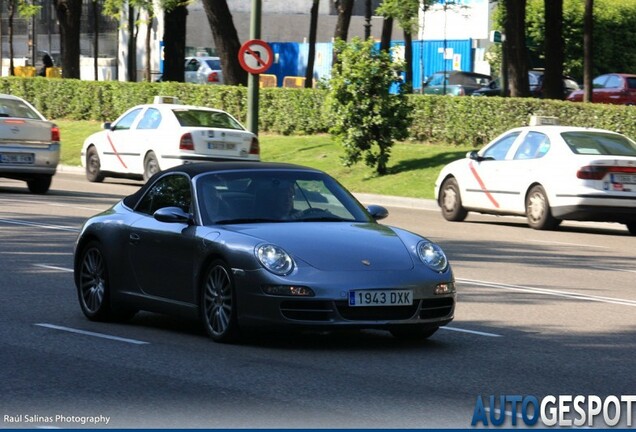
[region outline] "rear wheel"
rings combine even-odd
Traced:
[[[27,185],[30,192],[36,194],[45,194],[49,190],[52,180],[52,175],[42,175],[29,180],[27,180]]]
[[[462,205],[460,192],[458,184],[455,178],[449,178],[443,182],[440,193],[439,202],[442,212],[444,218],[449,221],[463,221],[466,217],[468,213],[466,209]]]
[[[404,325],[390,328],[391,334],[396,338],[404,340],[423,340],[427,339],[433,335],[440,327],[433,327],[422,325]]]
[[[526,198],[526,214],[529,226],[534,229],[541,230],[550,230],[555,228],[559,225],[561,221],[553,217],[550,207],[546,192],[542,186],[538,185],[531,189]]]
[[[200,317],[203,325],[207,333],[214,341],[221,342],[233,342],[239,337],[236,297],[233,278],[227,265],[222,260],[217,260],[210,263],[206,270],[201,289],[200,306]]]
[[[100,183],[104,180],[104,176],[101,171],[101,165],[99,155],[95,147],[93,146],[88,148],[86,156],[86,176],[89,182],[96,182]]]
[[[144,160],[144,170],[143,177],[144,181],[148,181],[153,175],[160,171],[159,163],[156,156],[154,152],[150,151],[146,156]]]
[[[632,235],[636,235],[636,222],[629,222],[631,223],[626,223],[627,228],[630,234]]]

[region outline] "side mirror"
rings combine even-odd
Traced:
[[[377,205],[368,205],[367,210],[374,220],[380,220],[385,218],[388,217],[389,213],[387,209],[381,206]]]
[[[481,161],[482,160],[479,156],[477,151],[474,150],[466,153],[466,158],[477,161]]]
[[[179,207],[165,207],[157,210],[152,216],[158,221],[168,223],[180,223],[191,224],[193,220],[191,215],[183,210]]]
[[[102,124],[102,128],[106,130],[110,130],[112,125],[112,123],[110,122],[105,122]]]

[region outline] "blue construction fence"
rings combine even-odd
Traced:
[[[422,83],[426,77],[438,71],[451,70],[474,71],[474,53],[472,39],[465,40],[418,40],[412,42],[413,50],[413,87],[416,91],[422,88]],[[304,77],[306,72],[309,49],[309,43],[276,42],[270,43],[274,54],[274,63],[266,73],[277,76],[277,85],[281,87],[285,76],[297,76]],[[314,70],[313,76],[315,81],[330,78],[333,50],[333,43],[317,43],[315,47]],[[392,41],[391,45],[393,52],[404,50],[404,41]]]

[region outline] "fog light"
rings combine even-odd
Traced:
[[[434,290],[435,295],[441,295],[450,294],[455,292],[455,286],[453,282],[448,282],[450,283],[441,283],[436,286],[435,291]]]
[[[313,291],[309,287],[301,286],[272,285],[267,285],[262,287],[263,291],[268,295],[283,296],[299,296],[312,297],[315,295]]]

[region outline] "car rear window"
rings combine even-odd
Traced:
[[[595,155],[630,156],[636,156],[636,143],[621,135],[598,132],[564,132],[561,135],[574,154]]]
[[[0,99],[0,117],[14,117],[19,118],[38,119],[42,118],[32,109],[21,101],[17,100],[9,99]]]
[[[220,70],[221,68],[220,60],[206,60],[207,65],[213,70]]]
[[[239,130],[244,130],[241,124],[226,113],[222,112],[203,110],[195,110],[175,109],[173,111],[181,126],[186,127],[198,127],[219,128]]]

